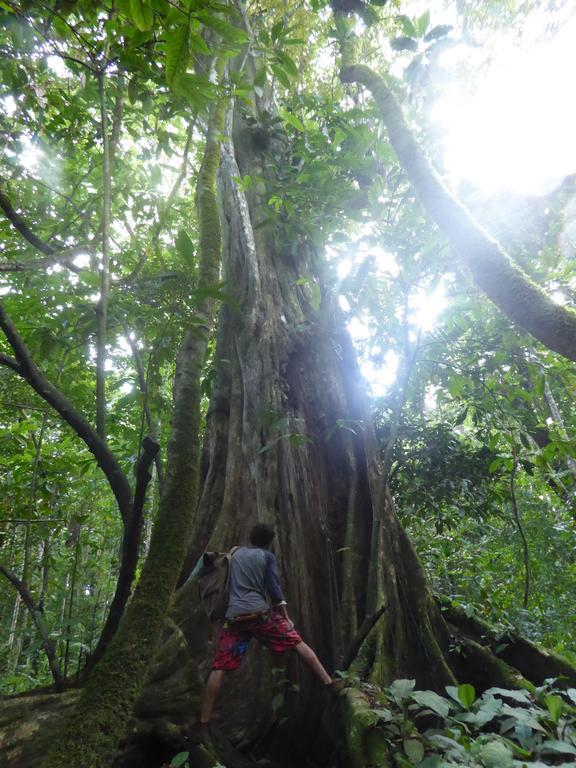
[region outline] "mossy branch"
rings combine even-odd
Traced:
[[[552,350],[571,360],[576,361],[576,312],[553,302],[510,258],[501,247],[474,219],[448,188],[432,166],[405,120],[399,105],[382,77],[365,65],[354,64],[341,69],[340,76],[343,83],[357,83],[366,87],[373,96],[389,135],[390,141],[423,206],[449,239],[462,262],[467,266],[477,284],[505,315]]]

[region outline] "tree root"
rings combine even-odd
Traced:
[[[513,631],[508,631],[504,634],[496,632],[493,626],[474,615],[470,616],[461,608],[453,606],[443,599],[441,606],[443,616],[448,625],[454,640],[453,648],[464,650],[459,661],[455,662],[458,678],[464,682],[473,682],[480,691],[496,683],[505,687],[531,687],[531,684],[540,685],[548,678],[559,678],[559,684],[576,685],[576,670],[566,659],[545,650]],[[484,685],[478,675],[478,670],[483,667],[486,673]]]

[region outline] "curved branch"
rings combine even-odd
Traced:
[[[16,589],[29,611],[40,636],[42,643],[55,684],[57,690],[62,690],[63,684],[63,678],[61,674],[56,656],[56,647],[54,642],[49,636],[49,631],[44,619],[43,611],[40,605],[36,604],[33,599],[24,582],[19,579],[12,571],[0,564],[0,573],[4,575]]]
[[[21,368],[16,360],[4,354],[0,354],[0,365],[7,367],[14,371],[20,375],[22,374]]]
[[[147,488],[151,478],[150,467],[158,453],[160,448],[159,444],[147,436],[142,443],[142,455],[136,467],[136,485],[130,522],[126,529],[122,542],[121,561],[115,593],[111,603],[106,622],[98,640],[97,645],[88,663],[88,671],[100,659],[113,636],[116,632],[131,592],[131,588],[138,561],[143,518],[143,511]]]
[[[116,499],[125,528],[129,523],[132,510],[132,493],[129,481],[115,457],[103,440],[84,417],[63,394],[46,377],[35,364],[29,350],[0,302],[0,325],[15,354],[16,360],[0,355],[0,363],[8,366],[17,373],[50,405],[54,408],[85,443],[107,478]]]
[[[63,251],[55,248],[47,242],[36,235],[23,218],[14,208],[8,197],[0,190],[0,208],[5,214],[16,230],[21,234],[24,239],[42,253],[50,258],[45,259],[33,260],[25,262],[0,262],[0,272],[23,271],[47,268],[61,262],[67,263],[68,268],[78,272],[77,268],[67,262],[90,249],[85,246],[77,246]]]
[[[40,238],[32,231],[23,218],[14,208],[6,195],[0,191],[0,207],[18,232],[31,244],[38,250],[47,255],[51,255],[55,253],[55,249],[51,245]]]
[[[69,262],[81,254],[86,253],[89,249],[83,246],[78,246],[68,250],[59,252],[55,250],[49,257],[42,259],[33,259],[22,262],[14,261],[0,262],[0,272],[19,272],[46,269],[59,263],[65,263],[68,268],[75,272],[80,272],[79,268]]]
[[[342,82],[362,84],[371,92],[388,132],[391,143],[423,206],[449,239],[463,263],[468,267],[476,283],[493,302],[514,322],[526,330],[550,349],[576,362],[576,311],[556,304],[514,263],[497,242],[473,219],[471,215],[453,195],[427,159],[423,150],[407,124],[398,103],[381,76],[365,65],[352,64],[341,69],[340,76]]]

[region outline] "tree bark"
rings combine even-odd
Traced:
[[[237,112],[230,140],[224,145],[220,177],[224,227],[223,276],[234,305],[222,308],[216,354],[217,365],[214,391],[208,412],[199,509],[188,563],[190,567],[204,548],[224,550],[245,540],[250,525],[259,520],[274,524],[277,531],[277,553],[288,598],[289,610],[305,640],[313,646],[331,670],[350,646],[367,616],[386,604],[390,607],[370,631],[355,662],[357,673],[383,684],[399,676],[416,677],[420,687],[439,687],[454,680],[448,661],[448,636],[413,548],[398,522],[388,489],[383,483],[365,394],[348,334],[326,290],[319,308],[313,298],[312,284],[324,289],[315,251],[279,220],[274,227],[257,226],[268,216],[270,165],[265,151]],[[227,728],[254,739],[260,722],[270,721],[270,671],[258,654],[229,684],[229,692],[219,707]],[[300,691],[287,706],[291,725],[303,744],[316,732],[319,709],[317,682],[291,665],[287,675]],[[238,708],[238,696],[250,689],[251,709]],[[236,179],[247,176],[263,178],[243,191]],[[353,432],[341,426],[354,424]]]

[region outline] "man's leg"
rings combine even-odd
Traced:
[[[218,633],[217,646],[210,674],[207,680],[202,701],[200,716],[200,724],[204,725],[210,721],[215,702],[222,685],[225,671],[230,671],[239,669],[249,644],[251,637],[249,633],[229,625],[225,624]]]
[[[222,685],[224,674],[224,670],[212,670],[207,680],[204,692],[200,716],[200,722],[203,724],[209,723],[215,702]]]
[[[326,685],[332,685],[332,679],[321,663],[316,654],[305,642],[301,642],[293,648],[301,657],[304,661],[321,680]]]

